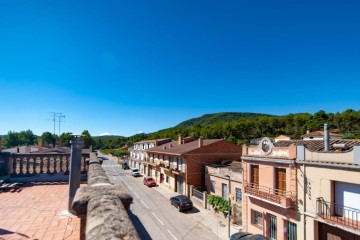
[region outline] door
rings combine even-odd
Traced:
[[[286,189],[286,169],[282,168],[276,168],[276,187],[275,185],[277,192],[276,190],[276,194],[283,196],[285,195]]]
[[[259,182],[259,166],[257,165],[251,165],[251,183],[252,187],[258,188]]]
[[[160,183],[163,183],[164,179],[164,174],[162,173],[160,173]]]
[[[278,239],[277,238],[277,220],[276,216],[270,215],[269,216],[269,239],[274,240]]]
[[[176,179],[177,184],[176,188],[177,187],[176,191],[181,194],[183,194],[183,178],[182,176],[178,176],[177,174]]]

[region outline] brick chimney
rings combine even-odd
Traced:
[[[42,139],[38,139],[38,145],[37,143],[38,147],[38,151],[41,151],[43,148],[43,143]]]
[[[183,137],[180,133],[178,140],[178,144],[181,145],[183,142]]]
[[[198,146],[200,149],[203,145],[203,138],[201,135],[198,140]]]

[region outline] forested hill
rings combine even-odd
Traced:
[[[266,116],[272,116],[274,115],[264,114],[255,113],[241,112],[221,112],[223,113],[206,114],[202,116],[197,118],[193,118],[180,123],[174,127],[189,127],[198,125],[202,125],[203,126],[215,123],[222,122],[230,122],[235,120],[239,120],[241,118],[245,118],[252,119],[257,117]]]

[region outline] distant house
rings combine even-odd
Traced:
[[[307,133],[301,136],[302,140],[324,140],[324,131],[318,131],[310,132],[308,129]],[[330,140],[337,140],[342,139],[342,136],[343,135],[330,132],[329,134],[330,138]]]
[[[291,137],[286,135],[280,135],[274,139],[274,142],[282,141],[286,141],[291,140]]]
[[[222,164],[213,164],[205,166],[205,181],[206,189],[209,194],[220,196],[227,200],[229,196],[228,193],[230,193],[230,196],[232,208],[232,214],[233,222],[240,225],[242,224],[242,204],[243,194],[242,190],[243,186],[242,184],[243,180],[242,169],[242,165],[241,161],[230,161],[230,163]],[[229,179],[226,175],[230,176],[230,188],[229,185]]]
[[[149,155],[147,162],[147,175],[154,177],[157,183],[174,191],[179,193],[188,195],[190,184],[196,188],[205,186],[205,166],[209,164],[217,163],[222,160],[240,160],[242,148],[223,139],[208,139],[204,140],[201,136],[198,140],[190,137],[186,138],[179,136],[178,141],[173,141],[164,145],[145,150]]]
[[[157,139],[140,141],[135,143],[132,147],[128,149],[130,153],[129,164],[130,167],[134,168],[138,168],[141,173],[145,175],[146,175],[147,170],[146,169],[147,165],[145,161],[148,157],[146,150],[172,141],[172,139],[168,138],[164,138],[166,139]]]

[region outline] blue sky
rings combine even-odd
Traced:
[[[0,5],[0,134],[6,134],[9,130],[18,131],[30,129],[37,134],[54,129],[48,112],[61,112],[67,117],[61,127],[62,131],[79,133],[86,128],[93,135],[108,133],[128,136],[140,132],[151,132],[176,125],[182,121],[208,113],[231,111],[267,113],[279,115],[301,112],[313,113],[322,109],[329,112],[340,112],[350,108],[359,110],[360,64],[360,1],[249,1],[245,0],[223,1],[52,1],[1,0]]]

